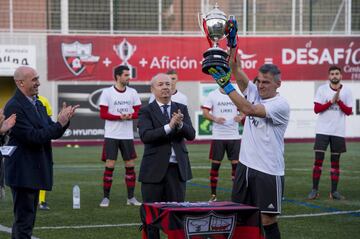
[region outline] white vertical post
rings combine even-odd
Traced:
[[[158,0],[158,31],[160,35],[162,32],[162,0]]]
[[[69,16],[68,11],[69,11],[68,4],[68,0],[61,0],[61,33],[64,34],[68,34],[69,30],[68,17]]]
[[[340,15],[343,7],[344,7],[344,2],[345,4],[346,0],[344,0],[340,3],[342,4],[340,5],[337,13],[334,20],[333,24],[331,28],[330,33],[334,33],[332,32],[334,31],[338,21]],[[346,15],[347,9],[345,6],[345,22],[346,22],[347,20]],[[345,23],[345,27],[346,28],[347,24]],[[345,30],[346,33],[346,29]]]
[[[13,0],[9,0],[9,29],[12,34],[13,31]]]
[[[253,19],[253,34],[256,34],[256,0],[253,0],[253,7],[252,11]]]
[[[246,12],[247,4],[247,0],[243,0],[243,35],[246,35],[247,34],[246,29],[247,21],[246,17],[247,11]]]
[[[295,35],[295,29],[296,13],[296,0],[292,0],[292,10],[291,25],[291,34],[294,35]]]
[[[113,12],[114,14],[113,7],[113,0],[109,0],[110,10],[110,34],[113,34],[114,30],[114,24],[113,22],[114,16]]]
[[[302,35],[303,33],[303,0],[299,0],[299,34]]]
[[[349,35],[351,35],[352,29],[352,0],[347,0],[348,4],[347,5],[347,14],[345,14],[345,18],[347,18],[347,30],[346,34]]]
[[[348,11],[348,0],[344,0],[344,6],[345,4],[344,9],[344,21],[345,27],[344,25],[345,30],[345,34],[348,34],[348,17],[347,19]]]

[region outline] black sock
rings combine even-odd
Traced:
[[[265,238],[268,239],[279,239],[281,238],[279,229],[278,224],[279,223],[275,223],[268,225],[264,226],[265,234]]]

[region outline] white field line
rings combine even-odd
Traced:
[[[71,226],[65,226],[47,227],[35,227],[36,230],[44,230],[53,229],[51,230],[58,229],[78,229],[95,228],[99,228],[116,227],[124,227],[139,226],[142,224],[140,223],[126,223],[124,224],[112,224],[94,225],[89,225]]]
[[[6,227],[0,224],[0,232],[5,232],[9,234],[11,234],[12,229],[10,227]],[[31,239],[40,239],[40,238],[32,236]]]
[[[334,215],[350,214],[355,213],[360,213],[360,208],[359,210],[349,211],[342,211],[326,212],[322,213],[306,214],[291,215],[287,215],[279,216],[279,218],[296,218],[313,217],[323,216]]]
[[[142,224],[138,223],[128,223],[124,224],[112,224],[94,225],[90,225],[70,226],[56,226],[50,227],[52,226],[44,227],[36,227],[35,230],[51,230],[72,229],[78,229],[97,228],[118,227],[126,227],[139,226]],[[323,213],[305,214],[291,215],[287,215],[279,216],[279,218],[298,218],[315,217],[324,216],[335,215],[339,215],[356,213],[360,213],[360,208],[359,210],[347,211],[343,211],[327,212]],[[0,232],[4,232],[11,233],[11,228],[10,228],[0,225]],[[32,239],[38,239],[40,238],[32,237]]]
[[[103,170],[103,167],[101,166],[90,164],[84,164],[78,165],[74,164],[76,165],[56,165],[55,164],[54,169],[78,169],[86,171],[99,170]],[[195,165],[190,168],[194,169],[205,169],[207,170],[211,168],[209,163],[209,165]],[[286,171],[303,171],[308,172],[309,170],[309,168],[287,168]],[[356,174],[360,173],[360,171],[354,170],[341,170],[342,173],[347,173],[347,172]],[[229,164],[224,162],[221,167],[223,169],[231,169],[231,167],[227,165]]]

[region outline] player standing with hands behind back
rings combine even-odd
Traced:
[[[232,193],[232,201],[252,205],[258,207],[261,212],[261,217],[267,239],[280,239],[280,232],[277,221],[277,215],[281,213],[281,208],[282,190],[284,182],[284,136],[289,120],[290,108],[286,99],[279,95],[276,90],[281,86],[280,71],[276,65],[270,64],[266,64],[260,67],[258,74],[258,85],[253,84],[242,70],[240,66],[240,57],[237,55],[235,59],[237,43],[237,24],[235,19],[228,20],[228,45],[230,48],[230,66],[231,70],[227,74],[219,67],[210,69],[209,71],[215,80],[223,89],[240,111],[247,115],[246,117],[240,151],[240,160],[236,170]],[[232,71],[238,86],[246,98],[237,93],[231,83],[231,71]]]

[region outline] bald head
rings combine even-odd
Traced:
[[[169,76],[169,75],[163,73],[159,73],[152,78],[150,82],[151,86],[151,90],[155,97],[157,101],[166,104],[171,100],[171,79]]]
[[[36,73],[36,70],[31,67],[27,66],[21,66],[17,68],[14,73],[14,79],[15,81],[22,80],[27,76],[25,75],[28,75],[34,72]]]
[[[25,95],[29,97],[33,97],[33,96],[38,94],[38,87],[40,86],[39,77],[37,72],[34,68],[27,66],[21,66],[16,69],[14,73],[14,77],[15,83],[18,89]]]

